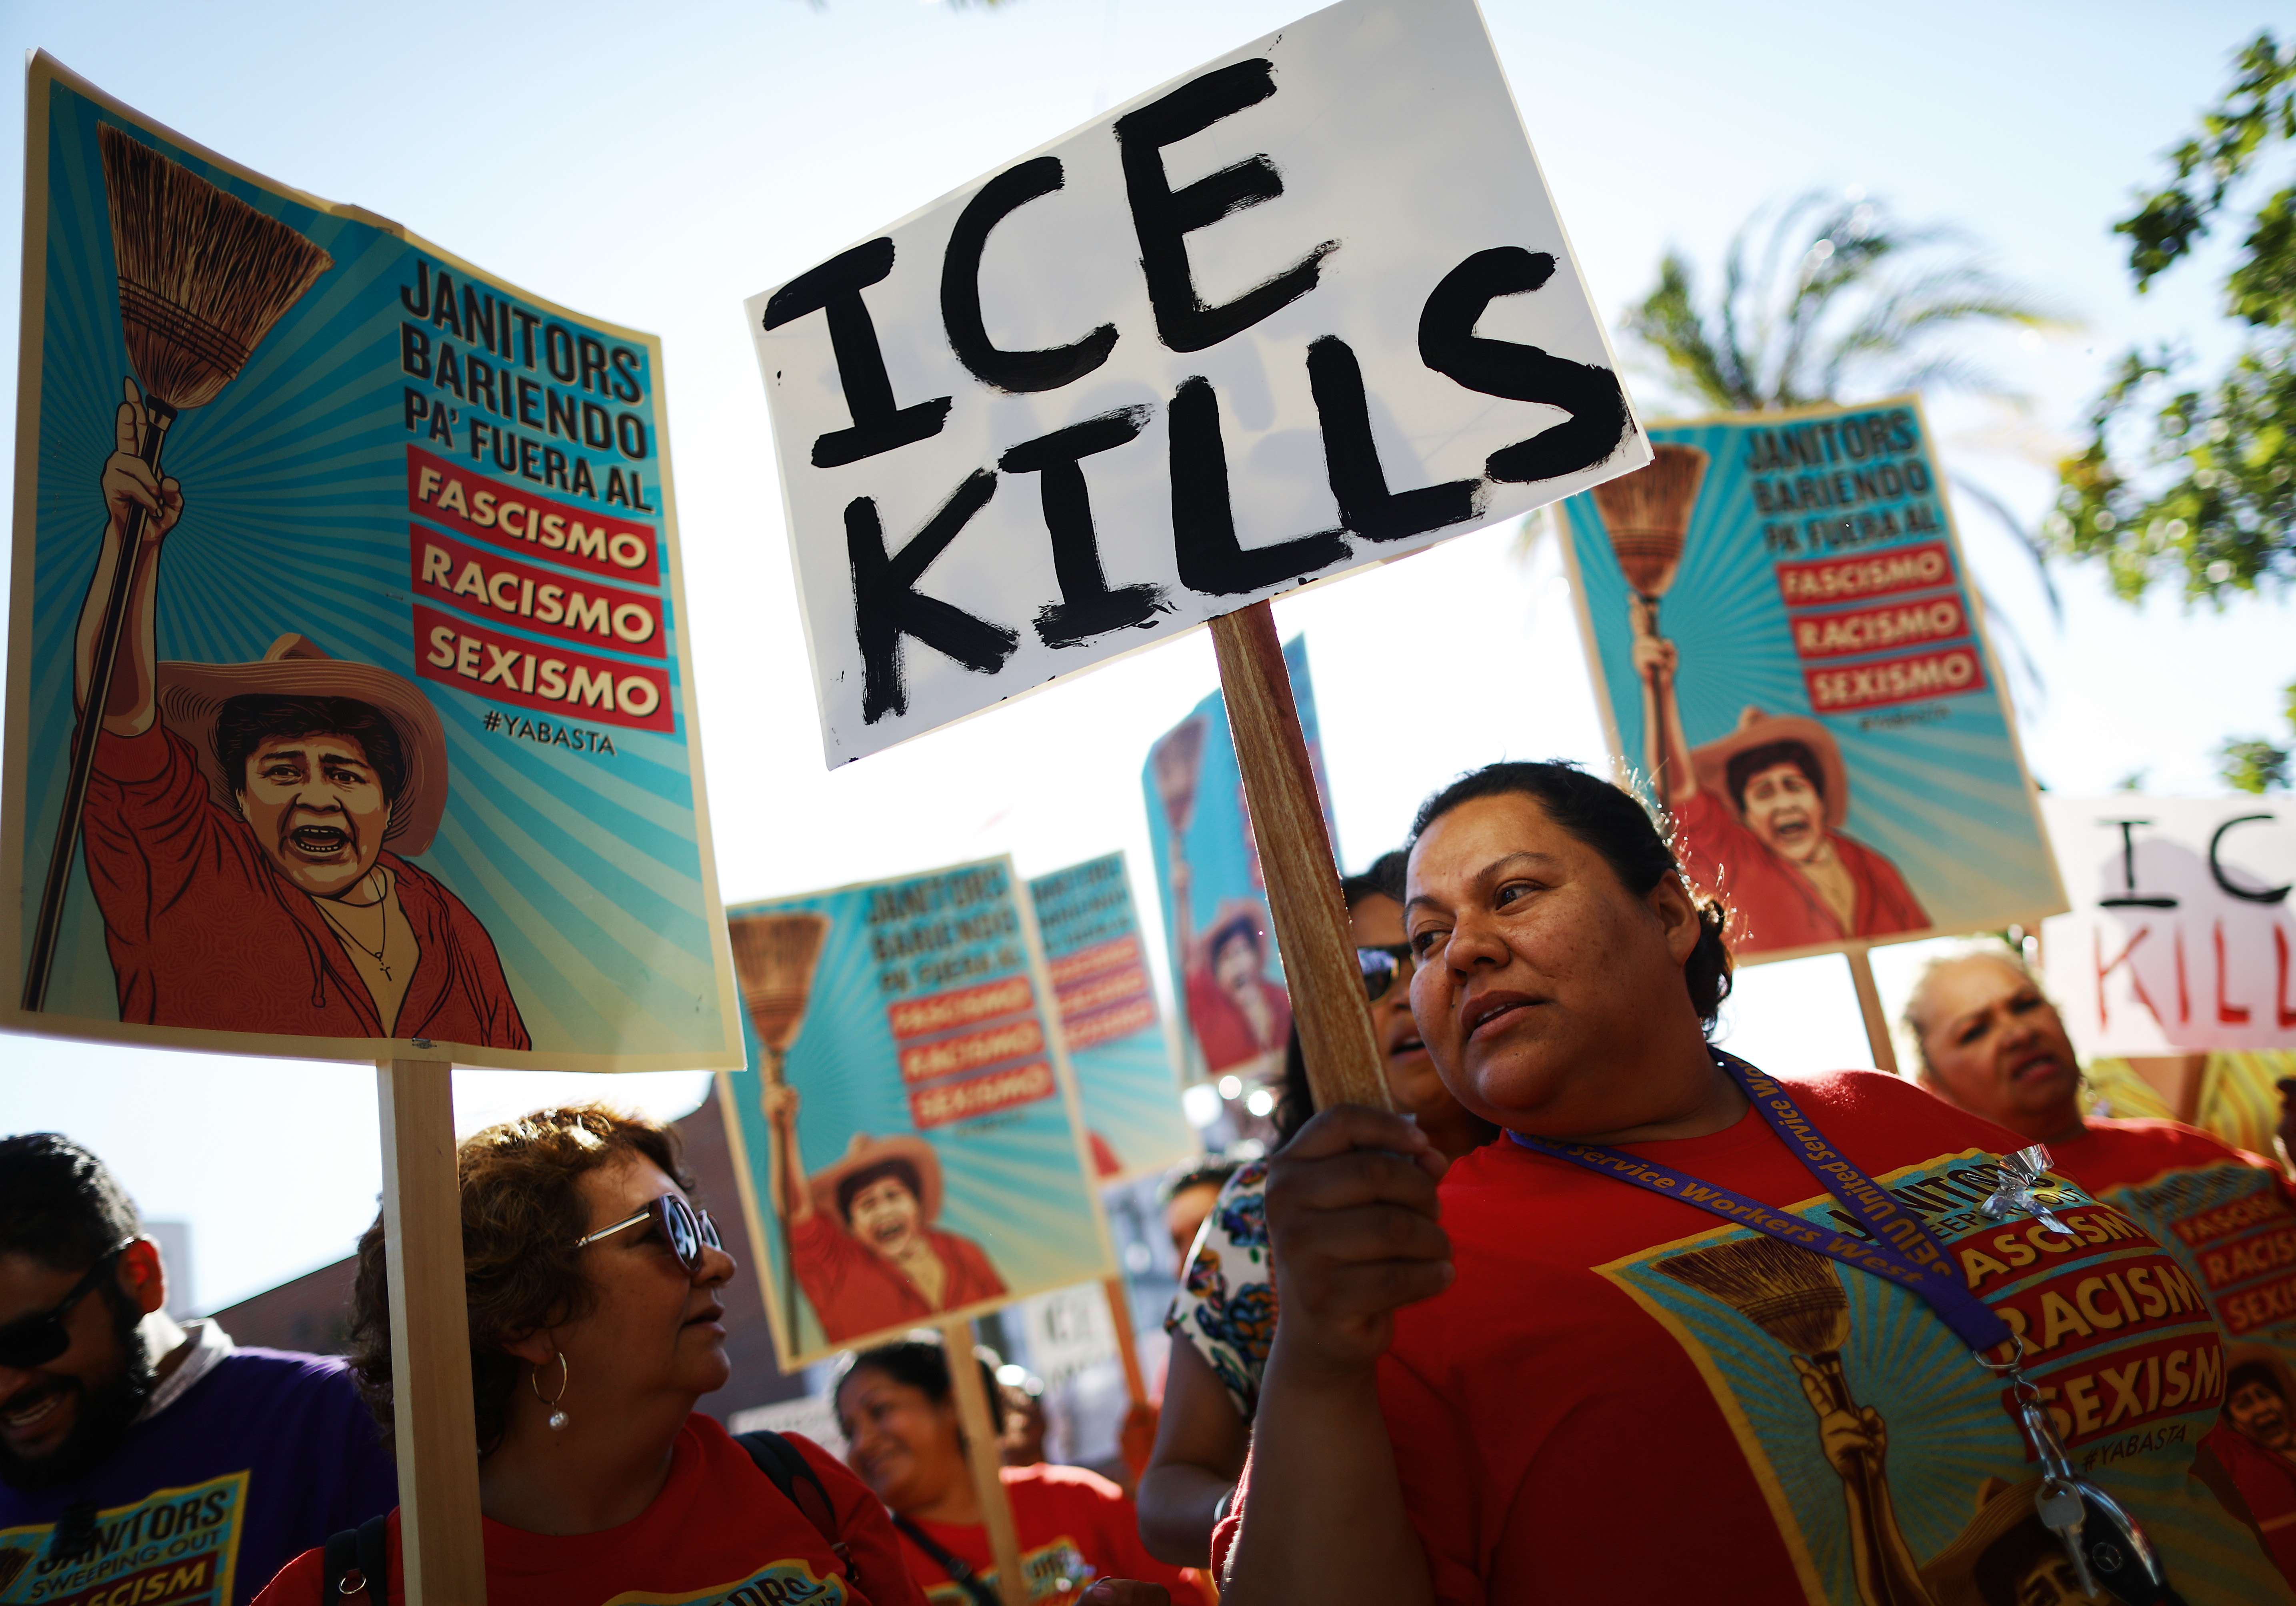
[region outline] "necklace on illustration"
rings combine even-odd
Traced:
[[[331,906],[335,900],[316,899],[322,912],[339,933],[373,958],[386,982],[395,978],[387,959],[389,935],[389,911],[383,902],[389,891],[387,885],[370,902],[354,907],[377,908],[381,916],[381,943],[380,947],[370,947],[337,916]]]

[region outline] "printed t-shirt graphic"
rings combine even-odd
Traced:
[[[234,1346],[212,1322],[192,1324],[196,1347],[162,1385],[163,1406],[130,1428],[119,1448],[93,1471],[62,1486],[33,1492],[0,1485],[0,1606],[244,1606],[285,1560],[332,1532],[388,1510],[396,1498],[394,1473],[374,1423],[340,1361]],[[92,1545],[69,1560],[58,1552],[56,1527],[79,1528],[75,1511],[93,1515]],[[168,1385],[197,1365],[196,1380],[171,1396]]]
[[[2171,1121],[2090,1119],[2082,1138],[2051,1145],[2056,1168],[2146,1229],[2192,1277],[2218,1317],[2227,1344],[2224,1421],[2209,1442],[2233,1476],[2284,1572],[2296,1578],[2296,1207],[2288,1186],[2270,1163]]]
[[[1000,1470],[1014,1520],[1031,1601],[1070,1602],[1098,1577],[1126,1578],[1165,1585],[1175,1606],[1191,1606],[1202,1598],[1190,1574],[1150,1557],[1137,1536],[1137,1511],[1115,1484],[1083,1468],[1042,1464]],[[993,1591],[997,1574],[985,1526],[920,1522],[916,1525],[946,1550],[968,1563]],[[932,1606],[972,1606],[972,1597],[950,1578],[946,1569],[903,1534],[900,1545],[911,1574]]]
[[[713,1420],[695,1414],[674,1443],[669,1477],[645,1511],[627,1523],[592,1534],[545,1536],[483,1520],[488,1606],[922,1606],[922,1597],[910,1582],[890,1521],[865,1487],[823,1448],[797,1435],[790,1437],[822,1480],[860,1583],[853,1585],[824,1536]],[[320,1606],[324,1586],[323,1556],[315,1549],[291,1562],[258,1598],[257,1606]],[[405,1597],[398,1513],[390,1522],[387,1606],[401,1606]]]
[[[1408,1506],[1442,1602],[1634,1598],[1868,1606],[1899,1601],[1981,1603],[2064,1562],[2054,1538],[2029,1520],[2037,1471],[1999,1387],[1915,1293],[1675,1202],[1500,1142],[1453,1163],[1441,1198],[1459,1275],[1445,1294],[1401,1312],[1380,1384]],[[2016,1139],[1890,1076],[1855,1072],[1783,1082],[1829,1141],[1928,1223],[1980,1296],[2025,1338],[2028,1368],[2078,1466],[2124,1504],[2144,1528],[2187,1600],[2289,1601],[2273,1564],[2188,1470],[2225,1395],[2225,1351],[2194,1279],[2118,1209],[2086,1198],[2060,1211],[2080,1236],[2070,1245],[2032,1222],[1993,1223],[1977,1212]],[[1847,1232],[1852,1223],[1755,1112],[1721,1133],[1626,1151]]]

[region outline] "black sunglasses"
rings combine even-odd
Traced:
[[[71,1338],[65,1323],[70,1312],[108,1274],[124,1251],[139,1240],[132,1236],[106,1251],[60,1302],[45,1312],[21,1317],[0,1329],[0,1366],[20,1370],[41,1366],[61,1355],[70,1347]]]
[[[1357,946],[1356,951],[1368,1001],[1375,1004],[1386,997],[1400,981],[1406,983],[1415,968],[1415,958],[1408,943]]]
[[[676,1194],[665,1194],[650,1202],[644,1209],[620,1221],[583,1236],[571,1246],[577,1250],[642,1223],[652,1222],[677,1262],[689,1275],[700,1271],[704,1249],[723,1249],[720,1237],[707,1210],[698,1211]]]

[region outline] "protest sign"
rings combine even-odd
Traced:
[[[1189,1083],[1234,1074],[1248,1082],[1279,1075],[1292,1015],[1288,986],[1269,918],[1267,884],[1231,733],[1224,693],[1214,692],[1152,745],[1143,778],[1185,1071]],[[1283,649],[1327,831],[1332,814],[1304,638],[1296,637]]]
[[[604,1070],[737,1065],[741,1050],[703,795],[656,340],[547,303],[364,211],[291,191],[148,122],[40,56],[29,67],[24,307],[0,859],[19,894],[0,910],[0,1025],[25,1030],[229,1052]]]
[[[1588,655],[1616,759],[1669,812],[1691,878],[1730,902],[1734,951],[1742,962],[1844,950],[1860,968],[1865,943],[2032,922],[2065,906],[1963,560],[1917,399],[1906,396],[1860,407],[1742,415],[1651,426],[1654,465],[1566,504],[1567,555]]]
[[[840,765],[1119,653],[1321,577],[1407,552],[1593,484],[1646,460],[1613,361],[1472,0],[1346,0],[1164,86],[937,202],[747,303],[773,419],[791,541],[830,763]]]
[[[1113,1262],[1035,923],[1008,859],[995,859],[917,876],[733,908],[729,918],[754,1077],[720,1077],[720,1091],[783,1369],[924,1325],[947,1325],[1024,1297],[1111,1275]]]
[[[1097,1177],[1104,1182],[1158,1173],[1191,1157],[1199,1145],[1180,1102],[1178,1083],[1148,968],[1123,854],[1119,852],[1032,880],[1028,885],[1057,1000],[1062,1033],[1077,1081],[1080,1106]]]
[[[2267,798],[2166,799],[2126,794],[2098,798],[2042,797],[2042,809],[2072,909],[2042,925],[2045,976],[2080,1058],[2172,1055],[2202,1051],[2296,1047],[2296,912],[2289,902],[2296,879],[2296,806]]]

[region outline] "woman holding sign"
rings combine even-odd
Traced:
[[[800,1438],[776,1440],[777,1457],[734,1439],[694,1404],[729,1379],[720,1295],[738,1269],[692,1194],[672,1130],[591,1105],[545,1110],[480,1132],[459,1146],[458,1162],[487,1581],[490,1606],[602,1606],[609,1601],[840,1601],[848,1606],[922,1606],[902,1563],[898,1538],[873,1495],[827,1452]],[[257,1599],[263,1606],[394,1606],[403,1599],[399,1512],[391,1512],[376,1552],[355,1542],[308,1552],[286,1566]],[[380,1218],[361,1239],[352,1312],[353,1364],[387,1434],[393,1409],[393,1368],[383,1225]]]
[[[1641,805],[1621,790],[1566,765],[1499,764],[1463,778],[1422,809],[1406,887],[1414,1015],[1447,1085],[1506,1136],[1447,1166],[1425,1135],[1393,1115],[1348,1107],[1322,1112],[1273,1162],[1267,1205],[1282,1310],[1255,1419],[1252,1470],[1220,1536],[1234,1538],[1229,1603],[1818,1600],[1841,1605],[2075,1599],[2111,1587],[2125,1600],[2166,1600],[2157,1566],[2187,1602],[2292,1599],[2256,1539],[2190,1471],[2223,1389],[2223,1343],[2167,1253],[2118,1213],[2066,1189],[2051,1207],[2076,1236],[2062,1243],[2028,1215],[1995,1222],[1977,1211],[2021,1141],[1888,1075],[1852,1071],[1784,1082],[1712,1049],[1709,1038],[1732,971],[1718,909],[1693,891]],[[2030,1264],[2003,1275],[1964,1267],[1967,1242],[2013,1229],[2034,1246]],[[2112,1419],[2067,1409],[2081,1398],[2136,1367],[2136,1404]],[[2056,1314],[2086,1297],[2101,1316],[2077,1331]],[[2096,1303],[2109,1272],[2133,1290],[2128,1306]]]

